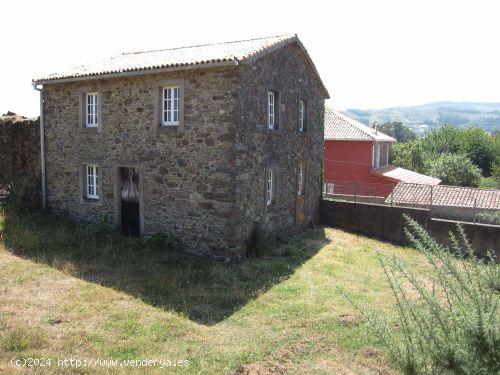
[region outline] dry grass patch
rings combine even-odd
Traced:
[[[263,258],[226,264],[178,253],[150,253],[137,241],[130,241],[115,234],[45,215],[10,216],[6,212],[2,220],[4,228],[0,235],[0,332],[2,339],[0,366],[11,371],[5,364],[10,358],[34,354],[52,357],[137,359],[188,359],[189,367],[175,369],[175,373],[233,373],[239,369],[250,374],[256,369],[277,373],[329,373],[333,369],[346,373],[377,373],[377,368],[389,369],[385,353],[373,355],[368,351],[381,349],[375,339],[367,333],[350,306],[335,288],[340,286],[350,291],[354,298],[382,312],[390,312],[394,302],[376,258],[375,248],[388,256],[399,255],[420,269],[420,257],[416,252],[325,227],[309,231],[271,249]],[[95,368],[84,373],[124,373],[120,369]],[[148,373],[163,373],[165,369],[149,368]],[[39,373],[54,373],[53,369],[39,369]]]

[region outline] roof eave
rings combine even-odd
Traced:
[[[368,142],[374,142],[374,140],[372,139],[351,138],[329,138],[325,137],[324,140],[335,141],[351,141]]]
[[[33,83],[39,85],[74,82],[92,80],[111,78],[115,78],[136,76],[169,72],[202,69],[207,69],[230,66],[237,66],[239,61],[233,60],[227,60],[229,61],[224,61],[208,63],[202,63],[168,67],[160,68],[142,69],[119,72],[113,72],[101,74],[97,74],[83,75],[75,77],[66,77],[51,79],[37,79],[32,80]]]

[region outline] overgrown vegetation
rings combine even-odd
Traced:
[[[380,256],[380,263],[392,291],[396,299],[396,321],[392,322],[363,307],[346,295],[365,317],[369,328],[387,349],[390,356],[400,369],[409,374],[496,374],[500,368],[500,327],[498,317],[498,311],[500,299],[500,266],[491,256],[488,262],[477,259],[461,227],[457,226],[457,234],[450,233],[453,248],[447,249],[440,245],[416,222],[406,216],[407,235],[418,251],[424,255],[431,270],[430,278],[423,278],[402,260],[396,257],[387,260]]]
[[[476,221],[482,223],[498,225],[500,225],[500,210],[496,210],[498,211],[490,212],[481,212],[477,214],[476,215]]]
[[[145,248],[157,252],[165,252],[169,253],[182,251],[183,247],[182,241],[178,236],[173,233],[156,233],[144,239]]]
[[[266,240],[265,235],[259,223],[255,222],[251,232],[246,242],[247,252],[247,256],[251,258],[258,258],[262,257],[265,253],[266,247]]]
[[[439,178],[446,184],[464,186],[491,188],[498,188],[500,184],[500,139],[499,135],[492,136],[482,129],[473,127],[467,128],[459,128],[452,126],[443,126],[432,131],[417,139],[415,135],[411,136],[411,131],[401,123],[388,123],[383,125],[380,129],[388,129],[389,133],[400,137],[401,142],[394,145],[393,149],[392,164]],[[397,133],[393,128],[399,129]]]

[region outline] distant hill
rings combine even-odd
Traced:
[[[395,121],[401,121],[407,126],[417,133],[423,133],[433,128],[447,124],[461,127],[472,126],[477,126],[482,128],[491,133],[496,132],[500,132],[500,103],[476,102],[457,102],[442,101],[422,105],[363,110],[361,109],[349,109],[342,112],[348,116],[352,117],[365,124],[371,124],[376,121],[380,123]]]

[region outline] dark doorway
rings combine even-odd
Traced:
[[[119,170],[121,198],[121,231],[123,235],[138,237],[140,236],[140,219],[139,196],[139,174],[137,168],[131,167],[120,167]]]

